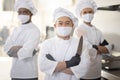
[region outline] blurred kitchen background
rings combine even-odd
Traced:
[[[120,56],[120,0],[95,0],[98,6],[98,10],[92,23],[98,27],[96,28],[98,28],[102,31],[104,36],[110,43],[114,45],[114,48],[112,52],[111,53],[116,56]],[[12,30],[20,24],[17,18],[17,12],[14,11],[14,6],[15,0],[0,0],[0,80],[10,80],[9,73],[11,65],[11,58],[9,58],[3,50],[3,46],[8,36],[11,34]],[[79,0],[33,0],[33,1],[35,5],[38,10],[38,13],[34,16],[33,17],[32,22],[37,25],[41,32],[41,39],[40,43],[46,39],[51,37],[54,36],[53,27],[52,16],[53,18],[53,11],[58,7],[63,7],[69,10],[75,14],[75,7]],[[43,80],[44,76],[44,74],[40,72],[40,80]],[[80,20],[79,25],[81,22]],[[112,78],[111,80],[113,80]],[[120,80],[119,78],[118,80]]]

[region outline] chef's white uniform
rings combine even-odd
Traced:
[[[85,44],[84,42],[83,51],[81,57],[81,61],[79,65],[77,66],[71,67],[71,71],[72,71],[74,75],[67,74],[62,72],[54,72],[55,69],[58,62],[61,61],[63,61],[70,60],[74,55],[75,57],[78,45],[78,41],[80,41],[76,38],[72,37],[68,40],[64,40],[58,37],[53,37],[55,38],[52,38],[48,40],[47,40],[41,44],[40,52],[40,56],[39,60],[40,70],[46,74],[45,80],[79,80],[80,77],[84,76],[87,71],[87,68],[89,64],[88,65],[89,61],[88,62],[89,58],[89,55],[85,53],[89,53],[87,51],[87,46],[85,49]],[[53,58],[57,61],[52,61],[47,59],[46,56],[46,54],[49,54],[53,56]]]
[[[94,26],[91,27],[87,25],[84,23],[78,27],[76,27],[74,34],[74,35],[78,37],[79,36],[83,35],[85,40],[85,42],[86,40],[88,44],[87,44],[89,48],[86,48],[89,50],[87,51],[90,57],[88,71],[82,78],[85,79],[93,79],[101,77],[101,65],[102,55],[101,54],[97,54],[97,50],[96,50],[91,46],[94,45],[100,45],[98,44],[103,43],[104,39],[105,40],[102,35],[101,31],[99,30]],[[105,46],[108,50],[109,52],[111,49],[111,45],[107,45]]]
[[[16,28],[15,29],[13,32],[13,34],[9,36],[4,46],[4,50],[5,50],[7,54],[11,47],[12,48],[14,46],[22,46],[22,48],[18,51],[17,55],[18,53],[18,58],[13,57],[13,62],[11,72],[11,77],[14,78],[34,78],[38,77],[37,62],[37,55],[34,55],[33,57],[33,50],[38,46],[40,38],[40,32],[38,28],[32,23],[27,23],[29,24],[25,24],[20,26]]]

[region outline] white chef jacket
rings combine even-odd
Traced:
[[[37,64],[37,55],[34,55],[33,57],[33,50],[38,46],[40,38],[40,32],[38,28],[32,23],[27,23],[29,24],[25,24],[20,26],[16,28],[15,29],[13,32],[13,34],[9,36],[4,46],[4,49],[7,54],[11,47],[12,48],[14,46],[22,46],[22,48],[18,51],[17,55],[18,53],[18,58],[13,57],[13,62],[11,72],[11,77],[14,78],[33,78],[38,77]]]
[[[74,34],[74,36],[77,36],[77,34],[82,35],[83,35],[85,40],[85,42],[86,40],[88,44],[87,44],[89,48],[86,49],[88,49],[88,53],[90,57],[88,71],[82,78],[85,79],[93,79],[101,77],[101,68],[102,64],[101,66],[102,55],[98,54],[97,55],[97,50],[96,50],[91,46],[94,45],[98,45],[104,41],[105,40],[102,35],[101,31],[99,30],[94,26],[91,27],[87,25],[84,23],[83,24],[76,28]],[[111,45],[107,45],[105,46],[108,50],[109,52],[111,49]],[[79,32],[80,29],[84,30],[83,31]],[[82,34],[80,33],[82,32]]]
[[[70,60],[74,55],[75,57],[78,45],[78,41],[80,41],[76,38],[72,37],[68,40],[64,40],[60,38],[56,37],[49,39],[45,41],[41,44],[40,50],[40,54],[39,59],[40,70],[46,74],[45,80],[79,80],[80,77],[85,75],[85,74],[87,70],[89,59],[89,55],[85,53],[88,53],[85,47],[84,48],[85,44],[84,42],[83,51],[81,57],[81,61],[79,65],[74,67],[71,67],[71,69],[74,74],[74,75],[67,74],[62,72],[54,72],[55,69],[57,64],[58,64],[59,61],[63,61]],[[46,58],[46,54],[49,54],[53,56],[53,58],[57,61],[52,61]]]

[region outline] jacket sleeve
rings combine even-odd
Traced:
[[[15,28],[13,32],[7,39],[4,45],[4,50],[7,54],[8,52],[12,46],[13,44],[13,43],[12,39],[15,34],[16,28]]]
[[[10,49],[12,45],[11,36],[9,36],[6,41],[5,45],[4,46],[4,50],[7,54]]]
[[[73,73],[76,77],[77,78],[79,79],[87,74],[88,69],[89,71],[90,63],[90,58],[89,54],[88,50],[89,52],[89,47],[87,45],[89,44],[85,41],[84,40],[83,52],[82,50],[81,60],[80,64],[77,66],[71,67],[71,69]]]
[[[36,31],[31,31],[31,34],[29,34],[28,38],[22,47],[18,52],[17,55],[18,53],[18,59],[20,60],[28,58],[33,56],[33,52],[36,47],[38,46],[40,39],[40,33],[37,29]]]
[[[49,75],[52,75],[53,74],[58,63],[58,62],[53,61],[49,60],[46,58],[46,54],[48,54],[49,53],[50,55],[50,51],[49,51],[51,46],[49,44],[45,43],[44,43],[40,46],[40,50],[39,61],[39,67],[41,71]]]

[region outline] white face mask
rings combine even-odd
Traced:
[[[23,24],[29,21],[30,17],[29,15],[18,15],[18,18],[21,22]]]
[[[61,36],[66,36],[70,35],[72,31],[72,27],[57,27],[56,29],[56,33]]]
[[[82,15],[82,17],[83,21],[87,22],[91,22],[93,20],[94,14],[84,14],[86,15]]]

